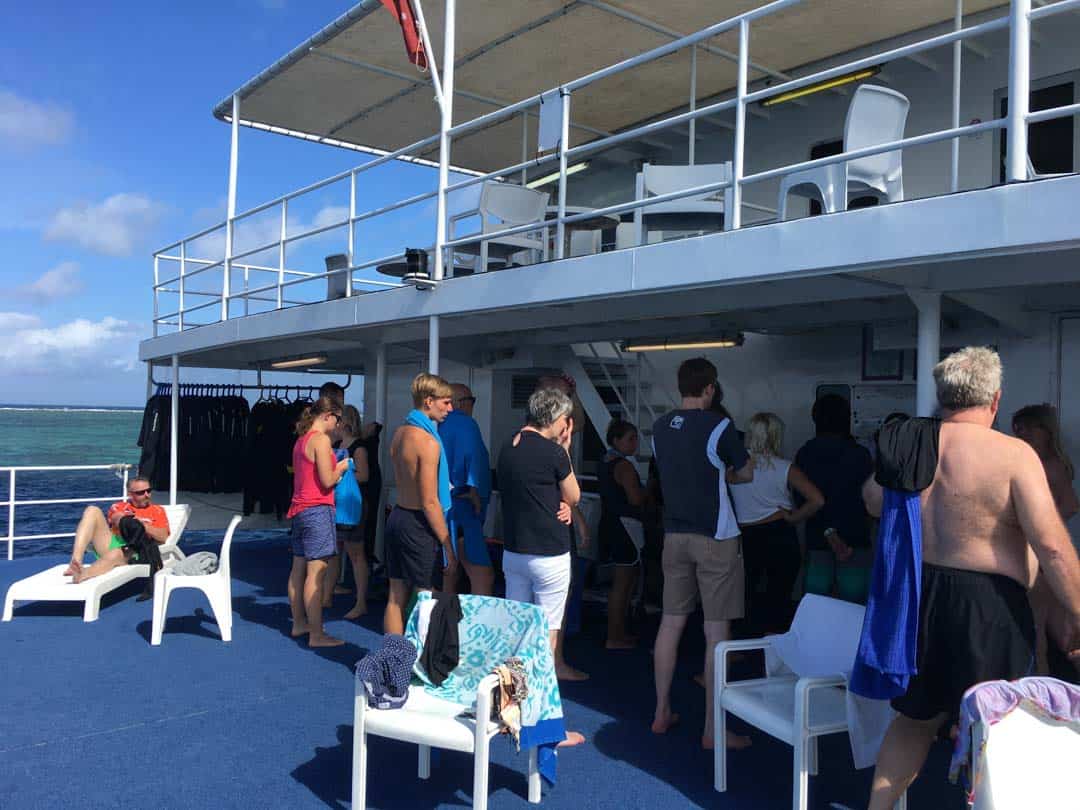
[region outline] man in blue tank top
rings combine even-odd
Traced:
[[[744,573],[739,529],[726,486],[753,480],[753,464],[730,418],[709,409],[718,388],[716,367],[703,357],[683,361],[678,371],[678,385],[682,400],[681,407],[662,415],[653,426],[653,446],[663,501],[664,545],[662,563],[664,578],[663,614],[655,645],[654,660],[657,701],[652,732],[663,734],[679,720],[670,708],[670,692],[680,640],[688,618],[700,601],[704,612],[706,704],[702,744],[705,749],[713,748],[713,656],[716,645],[730,637],[730,622],[744,615]],[[728,747],[744,748],[750,740],[727,733]]]

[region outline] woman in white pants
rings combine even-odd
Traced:
[[[571,508],[580,501],[580,488],[573,471],[569,455],[573,427],[571,399],[564,393],[552,387],[537,390],[530,398],[526,424],[500,454],[497,468],[504,527],[503,571],[506,581],[506,598],[533,603],[541,607],[547,619],[550,642],[554,653],[571,579]],[[582,742],[581,736],[570,732],[567,743]]]

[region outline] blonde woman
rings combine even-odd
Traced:
[[[731,485],[733,503],[742,535],[748,607],[747,616],[753,634],[787,631],[792,614],[791,594],[802,565],[795,526],[821,509],[824,504],[823,494],[797,466],[780,456],[785,424],[775,413],[762,412],[754,415],[747,425],[745,444],[754,462],[754,479],[750,482]],[[795,509],[792,495],[793,491],[802,497],[803,504]]]

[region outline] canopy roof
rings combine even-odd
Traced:
[[[454,124],[459,124],[762,5],[765,0],[613,0],[457,0]],[[392,151],[439,132],[439,114],[428,76],[409,64],[396,19],[376,0],[365,0],[238,89],[241,123],[372,151]],[[955,0],[905,0],[901,2],[867,2],[863,0],[808,0],[751,24],[751,80],[790,71],[840,53],[953,19]],[[571,146],[620,130],[686,103],[689,94],[690,52],[686,49],[590,85],[573,94]],[[461,168],[489,171],[522,161],[522,123],[520,115],[456,139],[451,162]],[[709,98],[735,87],[736,65],[720,51],[737,52],[737,32],[731,31],[698,48],[697,98]],[[422,3],[437,64],[442,68],[443,0],[413,0]],[[970,14],[1001,5],[1001,0],[964,0],[964,12]],[[213,110],[222,121],[231,118],[231,94]],[[530,150],[535,148],[536,121],[527,126]],[[420,156],[437,160],[436,144]]]

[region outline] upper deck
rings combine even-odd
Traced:
[[[155,337],[142,344],[142,358],[153,361],[179,354],[191,365],[257,369],[295,353],[294,339],[303,336],[303,350],[328,354],[330,367],[363,370],[362,348],[379,342],[419,349],[437,315],[445,352],[474,360],[479,349],[531,340],[574,340],[564,329],[573,325],[583,339],[700,331],[719,315],[744,327],[767,323],[766,310],[789,324],[819,317],[822,302],[839,318],[884,317],[909,287],[962,293],[1025,287],[1024,295],[1070,299],[1080,224],[1071,213],[1079,189],[1080,141],[1076,135],[1078,3],[1069,1],[1028,8],[1022,1],[953,19],[952,4],[919,3],[885,20],[836,0],[781,0],[721,21],[709,19],[710,4],[685,4],[685,19],[657,22],[624,3],[508,4],[506,19],[464,30],[469,3],[459,3],[454,115],[426,138],[418,128],[439,112],[427,94],[428,118],[394,110],[427,84],[387,66],[390,50],[364,50],[387,38],[378,3],[364,3],[245,86],[215,111],[240,123],[310,137],[383,153],[361,166],[235,216],[155,254]],[[806,218],[808,201],[790,195],[785,219],[778,216],[781,184],[800,172],[830,173],[856,162],[886,166],[903,191],[872,194],[878,206]],[[895,90],[910,104],[899,135],[844,133],[859,83]],[[551,189],[544,218],[484,227],[476,213],[484,190],[495,184]],[[409,247],[429,249],[432,282],[409,286],[379,271]],[[616,53],[606,46],[584,61],[567,55],[604,29],[630,45],[651,44],[635,57],[604,67],[595,60]],[[327,99],[344,86],[341,71],[365,79],[362,114],[347,122]],[[533,239],[538,248],[484,264],[474,254],[512,240]],[[686,168],[651,197],[644,188],[642,165]],[[282,103],[315,79],[326,82],[325,92],[293,109]],[[1006,102],[1020,86],[1030,88],[1032,112]],[[674,22],[709,26],[681,38]],[[342,267],[327,272],[324,257],[343,253]],[[430,20],[434,35],[443,29],[442,15]],[[449,170],[441,183],[433,159]],[[544,46],[567,62],[554,65]],[[517,91],[521,102],[500,102]]]

